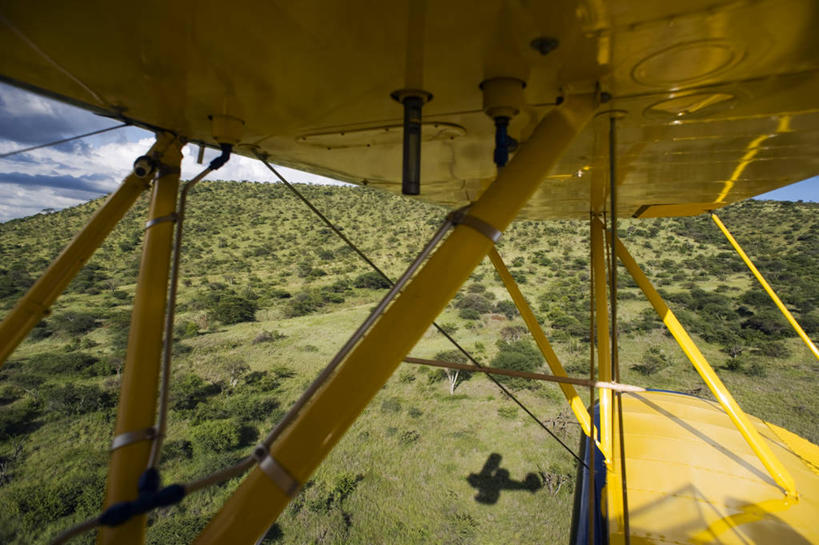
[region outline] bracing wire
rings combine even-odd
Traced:
[[[372,268],[372,269],[393,286],[393,280],[367,256],[322,213],[269,163],[263,155],[255,153],[256,157],[298,198],[312,211],[318,216],[325,225],[329,228]],[[526,406],[492,375],[487,375],[490,380],[511,400],[515,403],[534,421],[563,447],[579,463],[588,468],[584,461],[563,441],[551,430]],[[433,326],[459,351],[474,365],[480,368],[484,367],[473,356],[448,333],[441,327],[433,321]]]
[[[118,125],[97,130],[71,137],[62,139],[47,143],[0,154],[0,159],[4,159],[16,155],[36,150],[54,146],[76,140],[122,128],[131,125],[128,123],[123,123]]]

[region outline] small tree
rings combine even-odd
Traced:
[[[452,369],[446,368],[445,370],[449,385],[449,391],[452,396],[458,384],[464,380],[467,380],[472,374],[468,371],[464,371],[457,369]],[[464,354],[458,350],[449,350],[436,353],[433,359],[446,362],[463,363],[467,363],[468,360]]]

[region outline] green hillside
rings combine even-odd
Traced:
[[[162,465],[164,483],[189,481],[241,459],[279,419],[386,292],[378,277],[280,184],[204,182],[190,194],[177,316],[171,415]],[[463,377],[452,393],[444,371],[403,364],[268,534],[265,543],[567,543],[575,473],[574,459],[483,376]],[[61,297],[51,312],[0,371],[0,543],[45,543],[59,531],[99,512],[147,206],[145,195]],[[742,405],[748,411],[819,443],[818,366],[708,217],[621,222],[621,237]],[[571,375],[588,375],[588,226],[587,222],[515,222],[498,247]],[[819,333],[819,206],[809,203],[745,202],[719,214],[814,340]],[[400,274],[441,222],[447,211],[425,203],[354,187],[298,186],[301,190],[394,279]],[[484,364],[541,369],[544,365],[491,265],[485,260],[437,322]],[[619,302],[622,382],[709,396],[709,392],[622,268]],[[78,207],[0,224],[0,317],[6,313],[102,201],[97,200]],[[150,515],[149,543],[189,543],[238,484],[238,478]],[[555,384],[507,382],[521,400],[573,449],[579,444],[578,428]],[[446,339],[431,328],[411,353],[415,357],[456,359]],[[488,461],[497,461],[518,486],[496,483],[480,495],[470,483]],[[93,543],[92,534],[71,543]]]

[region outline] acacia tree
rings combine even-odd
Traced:
[[[451,369],[447,368],[445,370],[449,385],[449,391],[452,396],[458,384],[464,380],[466,380],[471,376],[470,372],[457,369]],[[447,362],[462,363],[467,363],[468,360],[464,354],[458,350],[453,349],[453,350],[438,352],[434,357],[435,360]]]

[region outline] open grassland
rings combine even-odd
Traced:
[[[280,418],[386,292],[382,281],[280,185],[213,182],[195,188],[187,218],[175,342],[171,413],[162,469],[165,483],[193,480],[243,457]],[[559,543],[568,541],[575,468],[574,459],[483,376],[461,376],[453,392],[445,371],[403,364],[266,536],[265,543]],[[115,414],[147,201],[143,198],[0,372],[0,543],[45,543],[59,531],[99,511]],[[746,410],[819,443],[816,363],[707,217],[621,222],[621,237]],[[515,222],[498,247],[567,369],[574,377],[588,374],[588,227],[584,222]],[[752,202],[731,206],[720,215],[814,339],[819,335],[819,209],[815,204]],[[442,221],[445,209],[360,188],[304,186],[299,188],[395,279]],[[516,312],[487,259],[437,321],[484,364],[536,370],[544,368]],[[620,269],[619,311],[622,382],[709,396],[708,391],[634,285]],[[0,224],[0,317],[5,313],[102,201],[96,201],[71,209]],[[239,483],[235,479],[150,515],[149,543],[188,543]],[[512,382],[509,387],[569,446],[577,448],[579,431],[555,385]],[[456,358],[447,340],[431,328],[411,353],[418,358]],[[479,474],[486,463],[508,472],[483,481]],[[92,543],[91,534],[75,542]]]

